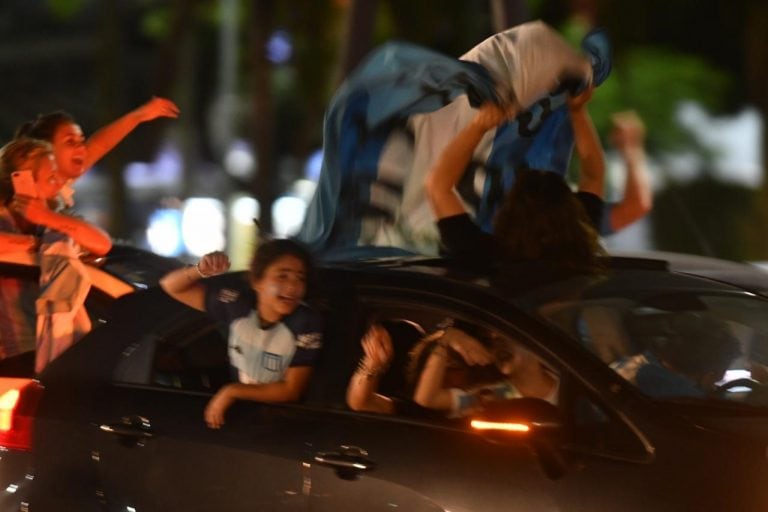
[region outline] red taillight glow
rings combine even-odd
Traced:
[[[0,447],[27,451],[31,449],[32,427],[34,415],[41,394],[42,388],[38,382],[30,379],[10,379],[0,378]]]
[[[17,404],[20,393],[18,389],[12,389],[7,391],[0,396],[0,432],[7,432],[11,430],[12,422],[12,413]]]
[[[479,430],[492,430],[513,432],[522,433],[526,433],[530,431],[530,426],[524,423],[506,422],[485,421],[479,420],[472,420],[471,423],[472,428]]]

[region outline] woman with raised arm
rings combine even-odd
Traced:
[[[179,114],[179,109],[173,102],[165,98],[153,97],[151,100],[98,130],[86,140],[81,128],[70,114],[64,111],[58,111],[39,116],[33,121],[25,123],[17,129],[15,137],[28,137],[47,141],[52,145],[60,175],[68,184],[80,177],[118,144],[141,123],[163,117],[176,118]],[[64,188],[62,195],[67,205],[71,206],[71,190]]]

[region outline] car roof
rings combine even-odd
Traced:
[[[108,255],[103,257],[85,261],[87,270],[94,286],[110,296],[114,298],[157,284],[160,277],[171,270],[184,266],[182,262],[173,258],[166,258],[147,251],[126,245],[115,245]],[[32,267],[39,267],[39,254],[30,252],[13,252],[0,254],[0,263]]]
[[[692,265],[682,265],[684,258],[674,259],[675,253],[669,253],[670,257],[663,259],[661,253],[655,253],[629,253],[622,255],[612,255],[605,258],[604,263],[609,270],[609,278],[601,280],[601,287],[606,290],[621,287],[631,287],[638,290],[652,290],[661,287],[668,287],[708,292],[741,293],[754,291],[738,282],[731,282],[725,278],[724,270],[716,268],[715,263],[722,262],[724,268],[733,271],[726,261],[712,259],[710,266],[694,271]],[[491,290],[488,273],[475,272],[459,267],[456,263],[442,257],[422,256],[396,256],[344,262],[338,261],[321,263],[321,267],[327,270],[342,269],[371,276],[380,275],[383,279],[394,272],[427,278],[431,276],[438,278],[434,280],[453,284],[486,289],[502,298],[509,298],[513,295]],[[766,273],[761,270],[747,266],[748,271]],[[520,290],[514,296],[525,295],[529,290]]]
[[[726,283],[760,295],[768,296],[768,271],[760,266],[754,264],[727,260],[697,255],[659,251],[611,251],[612,256],[619,258],[640,258],[650,260],[665,261],[670,271],[692,275]]]

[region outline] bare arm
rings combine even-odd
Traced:
[[[644,147],[645,130],[641,119],[632,111],[618,113],[612,116],[613,126],[611,137],[626,166],[626,179],[623,199],[617,204],[613,205],[610,214],[610,225],[613,230],[617,231],[644,216],[651,210],[653,201]]]
[[[162,277],[159,283],[161,288],[169,295],[180,302],[201,311],[205,311],[205,291],[199,280],[205,277],[209,277],[228,271],[231,262],[225,253],[217,251],[205,255],[195,266],[188,266],[170,272]]]
[[[102,256],[109,252],[112,246],[111,238],[105,231],[86,221],[67,215],[58,213],[49,209],[42,200],[23,196],[15,196],[11,204],[12,208],[33,224],[44,226],[67,235],[84,249],[96,256]]]
[[[443,344],[439,344],[433,348],[428,358],[419,378],[414,395],[414,401],[421,406],[432,409],[447,411],[451,409],[451,394],[449,389],[443,387],[443,383],[447,362],[448,353],[446,348]]]
[[[592,87],[577,96],[569,98],[568,102],[570,115],[571,125],[573,129],[576,150],[580,163],[580,174],[578,186],[579,191],[592,193],[600,198],[604,197],[605,161],[603,150],[597,133],[586,106],[592,95]]]
[[[517,104],[504,109],[493,103],[489,102],[482,105],[474,119],[463,129],[458,133],[442,152],[433,168],[429,171],[425,180],[425,191],[433,211],[438,220],[443,218],[465,213],[465,209],[455,189],[471,159],[475,150],[482,139],[489,130],[499,125],[502,121],[514,117],[519,111]]]
[[[36,238],[32,235],[27,235],[12,233],[0,233],[0,253],[23,252],[35,250],[36,245]]]
[[[143,105],[119,118],[96,132],[86,141],[87,154],[84,168],[88,169],[91,167],[118,144],[142,122],[150,121],[160,117],[176,118],[179,114],[179,109],[172,101],[158,97],[154,97]]]
[[[449,347],[458,353],[468,365],[483,365],[490,364],[493,360],[491,354],[474,338],[456,328],[447,328],[437,345],[431,353],[419,378],[414,395],[414,401],[420,405],[428,408],[447,411],[452,408],[452,395],[450,389],[443,387],[443,381],[447,364],[448,353],[447,348]]]
[[[391,399],[377,392],[381,376],[386,372],[393,357],[393,349],[390,336],[386,329],[379,325],[372,325],[361,341],[365,354],[358,367],[349,382],[346,395],[347,403],[352,410],[389,414],[394,414],[394,405]]]
[[[266,384],[254,384],[234,383],[223,386],[208,403],[204,413],[206,424],[211,428],[220,428],[224,423],[224,416],[227,410],[235,400],[245,400],[265,402],[294,402],[300,399],[309,382],[313,368],[308,366],[287,368],[283,381]]]

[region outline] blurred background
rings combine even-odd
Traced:
[[[633,108],[644,121],[654,205],[649,216],[605,240],[608,247],[676,251],[739,260],[768,260],[768,190],[764,180],[767,137],[762,122],[768,109],[768,2],[758,0],[310,0],[5,0],[0,5],[0,138],[6,143],[18,125],[42,113],[63,109],[74,115],[87,135],[157,95],[173,99],[181,109],[181,117],[142,124],[76,185],[77,212],[119,238],[162,254],[191,259],[215,249],[227,249],[236,266],[243,267],[254,244],[253,217],[259,218],[262,228],[281,236],[292,234],[300,224],[320,167],[323,113],[336,88],[371,48],[391,39],[411,41],[457,57],[493,33],[522,22],[541,18],[575,41],[594,25],[608,29],[615,53],[612,76],[596,91],[590,110],[603,140],[610,164],[609,197],[620,197],[624,173],[608,137],[611,113]]]

